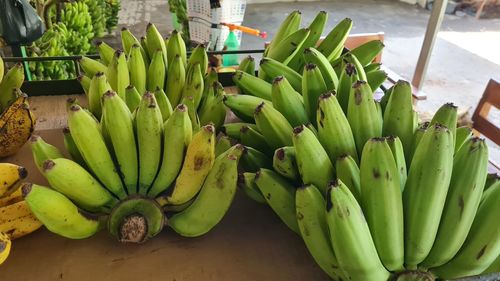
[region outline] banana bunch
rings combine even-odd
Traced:
[[[99,120],[102,115],[102,108],[101,101],[104,94],[112,88],[127,105],[132,112],[137,108],[142,97],[146,91],[154,93],[162,115],[162,120],[166,121],[176,106],[182,103],[187,106],[193,130],[197,131],[202,126],[212,123],[217,131],[223,125],[226,114],[223,98],[225,94],[222,85],[218,82],[217,71],[208,68],[208,58],[205,48],[201,45],[193,49],[191,56],[187,57],[186,46],[180,32],[174,30],[166,41],[162,36],[154,24],[148,24],[144,40],[140,40],[131,33],[127,28],[123,28],[121,32],[122,50],[115,50],[104,42],[100,42],[96,45],[100,55],[100,60],[94,60],[83,56],[79,63],[85,74],[80,79],[83,88],[89,100],[89,109]]]
[[[301,236],[315,261],[334,280],[417,280],[452,279],[500,270],[494,268],[500,252],[500,227],[498,220],[500,193],[496,180],[486,184],[488,151],[485,141],[472,136],[470,129],[457,127],[457,108],[452,104],[443,105],[428,124],[418,124],[418,115],[413,111],[411,85],[405,81],[399,81],[385,92],[381,102],[373,100],[373,92],[385,79],[386,75],[379,72],[380,65],[371,62],[383,47],[379,42],[371,42],[342,54],[343,43],[352,24],[349,20],[342,20],[319,45],[313,37],[299,57],[295,57],[313,31],[319,29],[312,24],[306,29],[299,29],[300,13],[294,12],[287,18],[268,47],[260,65],[259,78],[246,69],[252,59],[246,59],[233,78],[242,94],[224,96],[224,102],[242,122],[223,125],[222,132],[248,148],[241,160],[244,172],[240,174],[238,184],[251,199],[270,206],[286,226]],[[320,12],[314,22],[323,22],[325,14]]]
[[[105,20],[106,18],[105,26],[108,32],[109,33],[117,27],[118,23],[118,14],[120,10],[120,0],[105,0]]]
[[[29,107],[28,97],[23,93],[19,89],[24,81],[24,68],[22,64],[16,64],[4,74],[4,63],[0,56],[0,145],[0,158],[12,155],[18,151],[28,139],[33,131],[35,126],[35,119],[33,114]]]
[[[189,19],[187,11],[187,4],[186,0],[171,0],[169,1],[168,2],[169,6],[169,10],[171,13],[175,13],[177,18],[177,22],[181,24],[182,28],[182,35],[184,40],[188,42],[190,41],[189,32]]]
[[[90,13],[89,7],[87,5],[83,0],[70,3],[66,3],[61,11],[61,21],[66,25],[68,40],[66,41],[65,48],[70,54],[87,54],[92,48],[91,42],[95,35],[95,30],[93,24],[93,19]]]
[[[10,253],[11,245],[11,240],[19,238],[36,230],[42,225],[31,212],[28,206],[24,200],[20,189],[21,181],[27,177],[27,169],[10,163],[0,163],[0,265],[4,262]]]
[[[104,36],[106,31],[106,4],[105,0],[84,0],[84,3],[88,6],[88,10],[90,14],[92,20],[93,32],[95,37],[99,38]]]

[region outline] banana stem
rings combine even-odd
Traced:
[[[133,214],[123,219],[123,221],[120,227],[119,238],[120,242],[127,243],[141,243],[145,241],[148,230],[148,225],[145,217],[139,214]]]

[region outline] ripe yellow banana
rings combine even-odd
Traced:
[[[36,230],[42,226],[41,222],[34,216],[27,204],[25,200],[6,206],[0,208],[0,233],[6,233],[10,239],[15,239],[21,237],[30,233]]]
[[[35,123],[35,118],[29,107],[28,98],[25,94],[21,94],[12,105],[7,108],[0,116],[0,158],[6,157],[15,153],[20,149],[29,138],[34,129]]]
[[[27,170],[23,167],[14,164],[6,163],[0,163],[0,199],[8,196],[17,190],[22,179],[26,178],[28,174]]]
[[[0,233],[0,265],[6,260],[9,255],[11,247],[11,241],[7,235],[3,233]]]

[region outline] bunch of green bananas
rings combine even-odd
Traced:
[[[120,10],[120,0],[105,0],[105,17],[106,21],[105,25],[108,32],[110,32],[116,28],[118,24],[118,14]]]
[[[457,108],[451,104],[443,105],[430,122],[418,125],[418,114],[413,110],[411,84],[400,80],[387,91],[380,102],[374,101],[373,92],[385,81],[386,75],[373,60],[384,46],[378,41],[372,41],[343,54],[344,44],[352,24],[348,18],[342,21],[317,45],[328,15],[321,11],[308,28],[300,29],[300,12],[293,12],[282,24],[260,63],[259,77],[254,76],[255,62],[249,57],[242,61],[233,79],[243,94],[224,96],[224,102],[244,123],[225,124],[222,131],[248,148],[241,160],[245,172],[240,175],[239,184],[249,197],[270,206],[286,225],[301,236],[315,261],[333,280],[432,280],[436,277],[450,279],[499,270],[497,260],[500,253],[500,226],[497,221],[500,210],[500,181],[486,183],[488,150],[484,140],[473,137],[470,128],[457,128]]]
[[[105,0],[84,0],[84,3],[88,6],[88,10],[90,14],[92,20],[93,32],[95,37],[99,38],[104,36],[106,31],[106,4]]]
[[[169,7],[169,11],[176,14],[178,23],[180,23],[182,27],[182,35],[185,41],[189,42],[190,39],[189,34],[189,19],[187,11],[187,4],[186,0],[170,0],[168,1]]]
[[[216,126],[220,126],[224,120],[223,89],[212,72],[205,77],[208,65],[207,54],[200,45],[188,59],[180,33],[173,32],[167,45],[154,25],[149,25],[144,49],[128,29],[122,31],[123,50],[115,51],[104,43],[98,45],[101,55],[101,62],[84,57],[80,63],[86,75],[79,78],[88,96],[89,110],[82,108],[75,99],[68,100],[68,127],[64,131],[64,143],[72,159],[66,159],[58,149],[36,136],[31,139],[31,147],[36,165],[49,182],[51,188],[27,184],[23,190],[26,201],[37,218],[50,230],[65,237],[77,239],[91,236],[106,224],[110,233],[123,242],[143,242],[159,233],[166,224],[181,235],[191,237],[205,234],[221,220],[231,204],[237,185],[237,166],[244,149],[242,145],[231,146],[224,143],[216,144]]]
[[[61,12],[61,22],[65,24],[67,28],[67,39],[65,47],[69,54],[86,54],[92,49],[91,41],[95,36],[92,17],[91,17],[89,8],[85,2],[81,1],[66,3],[63,10]]]

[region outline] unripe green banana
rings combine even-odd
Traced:
[[[71,131],[72,136],[87,165],[93,173],[106,188],[119,198],[124,198],[126,194],[119,175],[100,130],[99,125],[90,114],[85,111],[78,105],[72,105],[68,111],[68,125]]]
[[[254,180],[255,180],[255,173],[246,172],[238,175],[238,187],[240,187],[245,193],[248,197],[255,201],[259,203],[266,204],[266,200],[260,191]]]
[[[240,145],[236,145],[218,157],[215,161],[213,167],[208,174],[198,195],[194,201],[188,208],[169,219],[168,225],[181,235],[188,237],[196,237],[205,234],[221,221],[232,203],[237,187],[238,172],[237,170],[239,159],[244,151],[244,147]]]
[[[87,170],[88,170],[88,168],[83,157],[77,147],[71,134],[69,127],[64,127],[63,129],[64,141],[64,145],[66,149],[69,153],[71,157],[71,159],[77,163],[82,167]],[[58,157],[49,158],[47,159],[54,159]]]
[[[327,89],[331,91],[338,89],[339,80],[332,66],[326,57],[320,52],[314,48],[311,47],[304,50],[303,57],[304,55],[304,60],[306,64],[315,64],[319,69],[325,82]]]
[[[250,147],[251,147],[260,151],[267,155],[272,154],[272,150],[267,143],[263,135],[258,132],[257,130],[247,126],[242,126],[240,130],[239,137],[239,142],[244,145]]]
[[[272,85],[266,81],[247,73],[240,70],[237,70],[232,78],[234,82],[238,87],[241,90],[246,94],[261,98],[270,101],[272,98]]]
[[[430,270],[441,278],[446,279],[453,279],[468,276],[478,275],[490,266],[500,254],[500,224],[498,224],[498,215],[500,212],[500,206],[499,202],[500,194],[500,188],[497,187],[482,200],[467,237],[459,252],[454,256],[452,260],[440,267],[435,268]]]
[[[328,154],[332,162],[336,160],[339,156],[346,154],[351,156],[357,164],[358,161],[358,155],[356,150],[356,146],[351,128],[347,119],[344,114],[340,105],[337,100],[335,95],[331,93],[327,93],[320,96],[317,114],[317,118],[318,138]]]
[[[147,36],[142,36],[140,39],[140,44],[142,48],[145,52],[150,62],[150,60],[152,56],[152,54],[149,54],[149,51],[147,45]]]
[[[273,157],[273,166],[274,170],[282,176],[295,182],[300,182],[300,176],[296,159],[295,147],[291,146],[286,146],[276,150]]]
[[[47,160],[43,164],[43,174],[52,188],[61,193],[70,199],[84,209],[88,211],[96,212],[109,210],[117,202],[94,177],[78,164],[68,159],[60,158]]]
[[[423,261],[429,253],[431,249],[435,239],[445,202],[451,177],[453,165],[453,138],[450,131],[442,125],[437,124],[429,127],[423,136],[415,152],[409,171],[403,195],[404,204],[405,238],[405,264],[408,269],[416,269],[417,265]]]
[[[96,43],[96,47],[97,49],[102,62],[104,65],[108,65],[110,63],[115,52],[115,50],[109,45],[106,42],[100,41]]]
[[[240,141],[240,134],[241,130],[243,127],[247,127],[252,129],[258,133],[261,134],[258,130],[257,125],[249,123],[237,122],[235,123],[228,123],[224,124],[221,128],[221,132],[226,135],[238,141]]]
[[[160,170],[151,188],[148,193],[149,196],[154,198],[171,186],[181,169],[184,158],[186,154],[186,150],[192,138],[192,125],[185,105],[179,104],[175,109],[170,118],[164,123],[163,146],[163,153]]]
[[[187,96],[182,99],[181,102],[183,104],[188,108],[188,114],[191,120],[193,131],[194,132],[198,132],[200,129],[200,122],[199,117],[195,108],[194,99],[192,96]]]
[[[323,147],[312,131],[305,126],[301,125],[293,129],[293,145],[295,149],[297,165],[303,182],[306,184],[313,184],[324,194],[326,194],[326,190],[329,182],[333,180],[335,171],[331,161],[328,156],[328,155]]]
[[[430,122],[430,125],[439,124],[443,125],[449,129],[453,137],[453,145],[455,145],[456,138],[457,116],[457,106],[456,106],[452,103],[446,103],[438,109],[438,110],[435,114]]]
[[[384,45],[382,41],[378,40],[373,40],[365,43],[351,50],[350,51],[351,54],[355,55],[357,59],[358,59],[362,66],[366,66],[370,64],[384,48]]]
[[[98,232],[101,227],[98,220],[86,214],[82,213],[74,203],[60,193],[47,187],[31,184],[24,184],[22,190],[24,198],[31,210],[35,215],[45,226],[50,231],[67,238],[74,239],[81,239],[89,237]]]
[[[247,73],[253,76],[255,76],[255,59],[251,56],[250,55],[241,60],[238,69],[239,70],[243,72]]]
[[[289,82],[296,91],[302,91],[302,76],[298,73],[284,64],[275,60],[268,58],[263,58],[260,62],[260,69],[264,70],[266,74],[270,79],[270,81],[279,76],[284,76]]]
[[[495,173],[488,173],[486,180],[486,182],[484,186],[484,192],[485,192],[489,189],[495,186],[496,185],[500,184],[500,177],[497,173],[493,172]],[[483,194],[484,196],[484,193]]]
[[[139,44],[135,44],[131,46],[128,61],[128,67],[130,79],[130,83],[136,88],[140,95],[144,94],[146,90],[147,77],[146,64],[141,53],[141,48]]]
[[[323,40],[318,46],[318,50],[326,57],[327,57],[330,62],[340,57],[341,53],[344,48],[344,44],[347,38],[352,27],[352,20],[349,18],[345,18],[337,24]]]
[[[346,115],[348,111],[348,107],[352,85],[358,80],[356,69],[354,65],[349,63],[344,63],[339,78],[339,84],[336,97],[343,110]]]
[[[384,112],[383,129],[383,135],[387,136],[390,135],[398,136],[402,142],[406,157],[410,156],[411,147],[414,133],[416,129],[414,126],[413,104],[412,91],[411,86],[407,81],[399,80],[394,86],[390,97]]]
[[[18,63],[11,68],[5,75],[0,85],[0,112],[3,112],[8,106],[14,102],[17,97],[15,93],[15,89],[20,89],[24,81],[25,76],[24,75],[24,68],[22,64]]]
[[[296,214],[301,235],[310,253],[318,265],[334,280],[341,280],[343,275],[342,271],[339,267],[339,265],[331,244],[329,231],[326,219],[326,202],[321,192],[313,185],[305,185],[298,188],[295,194]]]
[[[287,65],[290,60],[300,51],[301,51],[301,47],[309,35],[310,31],[308,28],[302,28],[292,33],[283,39],[277,44],[275,48],[269,49],[266,56],[268,58],[273,59],[286,65]],[[263,70],[267,73],[267,70]]]
[[[256,172],[261,168],[273,169],[272,168],[272,159],[271,159],[265,154],[258,150],[251,147],[246,147],[245,146],[246,150],[244,154],[241,159],[240,163],[243,169],[244,170],[250,172]]]
[[[80,65],[80,66],[86,75],[87,77],[92,78],[95,74],[99,72],[106,73],[108,68],[105,65],[98,61],[84,56],[82,56],[78,61]]]
[[[366,74],[367,80],[372,90],[373,91],[377,90],[385,81],[387,79],[388,75],[385,71],[381,70],[377,70],[367,73]]]
[[[345,154],[340,156],[336,159],[335,166],[336,170],[337,178],[344,183],[349,189],[358,202],[361,204],[361,189],[360,174],[360,170],[356,162],[350,155]]]
[[[278,29],[273,38],[273,39],[268,46],[266,50],[265,55],[268,53],[280,43],[280,42],[291,34],[295,32],[299,29],[301,20],[301,12],[297,10],[290,13],[281,24]]]
[[[150,65],[149,66],[147,74],[147,84],[146,89],[151,92],[154,91],[158,88],[164,88],[166,75],[166,66],[163,57],[163,52],[159,49],[153,53]]]
[[[154,93],[157,103],[161,113],[163,122],[165,122],[171,115],[173,111],[172,107],[165,93],[162,88],[157,88]]]
[[[77,77],[77,81],[79,82],[83,89],[85,94],[88,96],[89,89],[90,87],[91,79],[88,77],[82,74]]]
[[[180,56],[175,56],[172,62],[170,62],[170,66],[168,70],[166,85],[165,87],[167,96],[172,106],[176,106],[180,103],[183,89],[185,84],[186,78],[186,74],[184,66],[182,60]]]
[[[58,148],[44,141],[40,136],[36,135],[32,135],[30,139],[30,146],[34,162],[39,171],[42,172],[43,170],[43,164],[46,160],[51,159],[62,158],[64,157]]]
[[[202,72],[202,67],[200,64],[196,63],[189,68],[186,74],[186,78],[184,86],[182,93],[182,98],[185,98],[189,96],[193,97],[194,107],[194,111],[196,112],[200,104],[202,97],[204,89],[204,75]]]
[[[403,270],[404,256],[404,236],[403,205],[399,177],[399,173],[391,150],[385,138],[373,138],[368,140],[364,147],[360,163],[361,197],[362,207],[375,245],[379,256],[385,267],[390,271],[398,271]]]
[[[256,109],[261,103],[265,103],[266,106],[273,107],[272,102],[268,100],[248,95],[232,95],[226,94],[223,99],[224,104],[240,119],[244,121],[244,122],[253,123],[255,122],[254,117],[254,113]]]
[[[125,27],[123,27],[121,31],[121,40],[123,49],[127,55],[131,56],[130,55],[133,45],[137,44],[140,48],[140,52],[143,58],[143,62],[145,63],[145,67],[146,69],[149,64],[149,60],[150,62],[148,55],[146,51],[139,40],[130,32],[130,30]]]
[[[261,169],[256,173],[255,182],[268,204],[283,222],[292,230],[298,234],[300,233],[296,215],[295,197],[296,187],[292,186],[287,180],[271,170],[265,169]]]
[[[206,74],[208,70],[208,64],[209,66],[208,60],[208,56],[205,47],[205,45],[201,44],[192,50],[192,51],[187,63],[186,70],[187,71],[196,64],[198,63],[199,64],[201,69],[202,75]]]
[[[365,73],[367,74],[371,72],[376,71],[381,69],[381,65],[383,64],[379,63],[377,63],[373,62],[369,64],[364,66]]]
[[[157,174],[160,165],[161,157],[160,151],[161,151],[163,127],[162,115],[154,94],[150,92],[146,92],[143,96],[135,117],[139,165],[139,171],[138,192],[142,195],[146,195]]]
[[[380,137],[382,134],[382,124],[380,121],[380,116],[373,98],[372,92],[368,84],[363,81],[358,81],[352,86],[349,101],[347,117],[353,133],[358,153],[359,153],[360,155],[367,140],[373,137]]]
[[[491,265],[484,271],[480,274],[483,275],[493,273],[497,273],[497,275],[499,271],[500,273],[500,254]]]
[[[127,106],[132,114],[135,110],[139,105],[141,100],[141,96],[137,90],[133,85],[129,85],[126,89],[125,97],[127,97],[125,99]]]
[[[229,137],[227,135],[223,134],[222,133],[218,140],[215,147],[215,157],[217,157],[228,150],[228,149],[232,147],[231,141]]]
[[[161,50],[161,52],[164,62],[164,68],[166,69],[168,65],[167,49],[163,38],[154,24],[150,23],[147,25],[146,32],[146,39],[145,43],[148,51],[147,51],[152,61],[155,54],[157,50]],[[149,74],[148,77],[149,79]]]
[[[378,255],[367,223],[360,206],[345,184],[336,180],[330,184],[326,198],[326,209],[327,213],[326,217],[333,249],[340,267],[351,280],[377,281],[382,280],[388,280],[390,274],[383,266]]]
[[[105,93],[111,90],[111,87],[108,82],[104,73],[98,71],[94,76],[91,81],[88,96],[89,109],[96,118],[100,119],[102,114],[102,105],[101,100]]]
[[[471,128],[467,126],[461,126],[463,127],[458,127],[456,130],[456,135],[455,150],[455,154],[459,151],[463,144],[472,137],[473,133]]]
[[[225,94],[223,86],[218,82],[214,82],[206,94],[204,99],[201,103],[198,110],[198,114],[200,119],[200,125],[203,126],[212,123],[216,129],[218,131],[224,123],[226,116],[226,109],[223,100]]]
[[[406,166],[409,168],[414,154],[424,134],[430,126],[430,122],[425,122],[421,124],[420,124],[415,131],[412,142],[411,152],[409,157],[406,157]]]
[[[366,81],[368,81],[367,78],[366,74],[363,67],[359,61],[356,56],[350,53],[346,53],[343,57],[343,63],[350,63],[354,65],[356,69],[356,72],[359,78],[359,80]]]
[[[122,50],[117,50],[114,55],[112,60],[108,66],[108,68],[106,72],[106,76],[111,87],[118,95],[120,97],[125,101],[125,93],[126,87],[130,86],[130,80],[126,57]]]
[[[167,58],[168,56],[169,68],[171,63],[177,55],[179,55],[184,66],[188,65],[187,64],[187,60],[186,45],[183,39],[182,38],[181,33],[176,30],[173,30],[169,38],[167,46]]]
[[[289,121],[292,126],[296,126],[309,123],[309,119],[304,105],[302,96],[297,92],[293,88],[285,77],[279,76],[274,79],[272,86],[272,99],[273,105],[276,109],[282,113],[285,118]]]
[[[472,224],[481,199],[482,189],[486,181],[488,161],[488,148],[484,141],[477,138],[470,138],[463,146],[455,156],[454,160],[452,176],[444,208],[436,238],[429,254],[421,265],[427,268],[439,266],[444,264],[453,258],[460,249],[464,242]]]
[[[255,110],[254,117],[258,128],[261,133],[265,138],[266,141],[271,148],[272,149],[276,149],[280,147],[292,145],[292,127],[285,117],[277,110],[268,104],[263,101]]]
[[[395,136],[388,136],[387,138],[386,136],[387,143],[391,149],[396,165],[398,169],[400,184],[400,188],[401,192],[403,192],[405,184],[406,184],[407,176],[407,168],[406,163],[403,146],[399,137]]]
[[[324,79],[319,68],[314,64],[307,64],[304,69],[303,77],[302,82],[302,89],[301,89],[304,101],[305,108],[310,120],[312,124],[317,124],[316,115],[318,107],[319,97],[323,94],[327,92],[327,87],[325,83]]]

